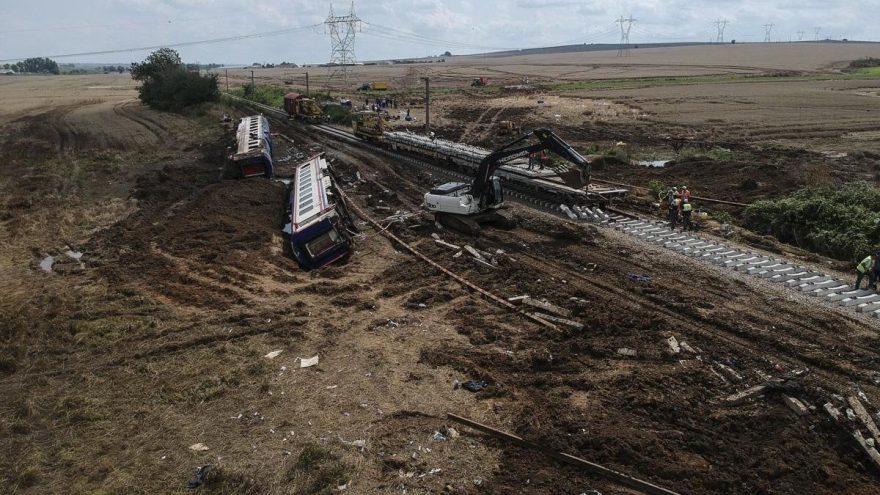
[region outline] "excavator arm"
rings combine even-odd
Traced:
[[[511,160],[545,150],[549,151],[576,165],[576,169],[560,175],[568,185],[579,188],[585,186],[583,174],[589,174],[589,164],[585,158],[553,132],[545,128],[539,128],[502,147],[486,156],[479,165],[475,179],[470,188],[470,193],[473,197],[482,199],[487,193],[490,187],[491,177],[500,166]],[[537,143],[525,143],[533,135],[538,139]]]

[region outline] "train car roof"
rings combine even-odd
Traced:
[[[237,130],[237,154],[242,154],[247,153],[256,149],[262,149],[264,146],[264,141],[269,133],[268,123],[263,115],[256,115],[242,118]]]
[[[298,165],[291,186],[292,220],[294,232],[303,228],[315,220],[322,214],[332,207],[329,189],[331,185],[330,178],[324,173],[327,168],[327,162],[323,155],[318,155]]]

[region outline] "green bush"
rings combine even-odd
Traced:
[[[653,198],[658,198],[666,194],[668,188],[662,181],[654,179],[648,182],[647,186]]]
[[[330,122],[337,124],[351,124],[351,110],[347,107],[339,105],[326,105],[324,108],[324,112]]]
[[[747,208],[744,215],[744,222],[747,227],[759,233],[772,235],[781,241],[839,259],[855,261],[880,246],[880,189],[866,182],[849,183],[837,188],[823,187],[803,189],[788,197],[776,200],[767,200],[756,202]]]
[[[152,53],[142,63],[133,63],[131,67],[131,77],[142,84],[138,87],[140,101],[155,109],[178,112],[189,106],[217,100],[220,94],[217,74],[203,76],[194,72],[188,72],[179,55],[176,51],[168,48],[163,48]]]
[[[277,86],[255,86],[248,84],[241,88],[236,88],[230,91],[233,95],[241,97],[261,104],[278,108],[283,108],[283,103],[284,95],[290,91],[285,88]]]
[[[854,60],[849,64],[848,69],[857,69],[875,67],[880,67],[880,58],[867,57],[862,59]]]

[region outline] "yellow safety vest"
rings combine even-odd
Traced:
[[[868,256],[860,262],[858,266],[857,265],[857,270],[861,273],[865,273],[871,270],[874,264],[873,256]]]
[[[683,211],[688,212],[692,211],[692,204],[688,203],[685,203],[682,207]]]

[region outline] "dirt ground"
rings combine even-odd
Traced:
[[[387,228],[442,266],[502,298],[527,294],[570,310],[583,329],[547,328],[483,299],[407,253],[358,218],[355,253],[347,263],[307,273],[285,254],[282,235],[284,187],[279,181],[229,179],[224,161],[231,134],[220,122],[221,113],[243,111],[218,105],[187,116],[160,115],[133,102],[133,89],[88,104],[89,86],[115,86],[98,77],[58,92],[59,104],[29,103],[2,115],[3,165],[0,171],[0,395],[0,487],[4,493],[567,493],[630,494],[635,492],[453,423],[444,415],[456,413],[686,494],[875,494],[878,472],[821,408],[861,389],[873,405],[880,401],[877,323],[794,297],[787,290],[717,271],[602,229],[574,225],[512,204],[521,226],[511,231],[488,229],[479,239],[466,239],[419,217]],[[418,211],[424,189],[441,180],[358,148],[321,140],[311,131],[272,119],[272,128],[294,141],[277,140],[282,175],[301,154],[324,148],[351,199],[380,223],[393,211]],[[624,180],[689,180],[702,174],[711,194],[732,194],[743,174],[762,171],[750,143],[740,142],[726,162],[695,157],[658,170],[608,162],[600,173]],[[495,109],[526,108],[521,95],[500,95],[483,106],[476,126],[467,115],[480,96],[470,92],[444,106],[454,118],[446,131],[489,144],[500,138],[480,123],[505,119]],[[817,409],[798,417],[782,401],[780,389],[738,406],[724,405],[725,396],[804,367],[811,371],[784,390]],[[626,125],[600,120],[558,126],[564,136],[611,144]],[[497,268],[484,268],[433,241],[431,234],[495,254]],[[797,177],[812,151],[787,149],[769,155],[785,173]],[[553,119],[570,94],[559,94],[520,116],[535,123]],[[646,153],[661,147],[650,131],[654,115],[626,135]],[[755,194],[776,194],[788,187],[768,169]],[[195,467],[209,464],[205,487],[187,491]],[[866,156],[832,159],[860,174],[867,169]],[[666,338],[689,342],[695,353],[669,354]],[[744,377],[740,384],[718,372],[722,363]],[[483,380],[487,387],[472,393],[460,385],[469,380]],[[52,84],[74,84],[61,78],[33,83],[51,93]],[[611,109],[638,107],[608,95]],[[0,89],[22,91],[19,78]],[[632,281],[629,274],[650,275],[647,282]],[[316,356],[318,365],[302,368],[303,360]],[[40,267],[52,255],[51,272]]]

